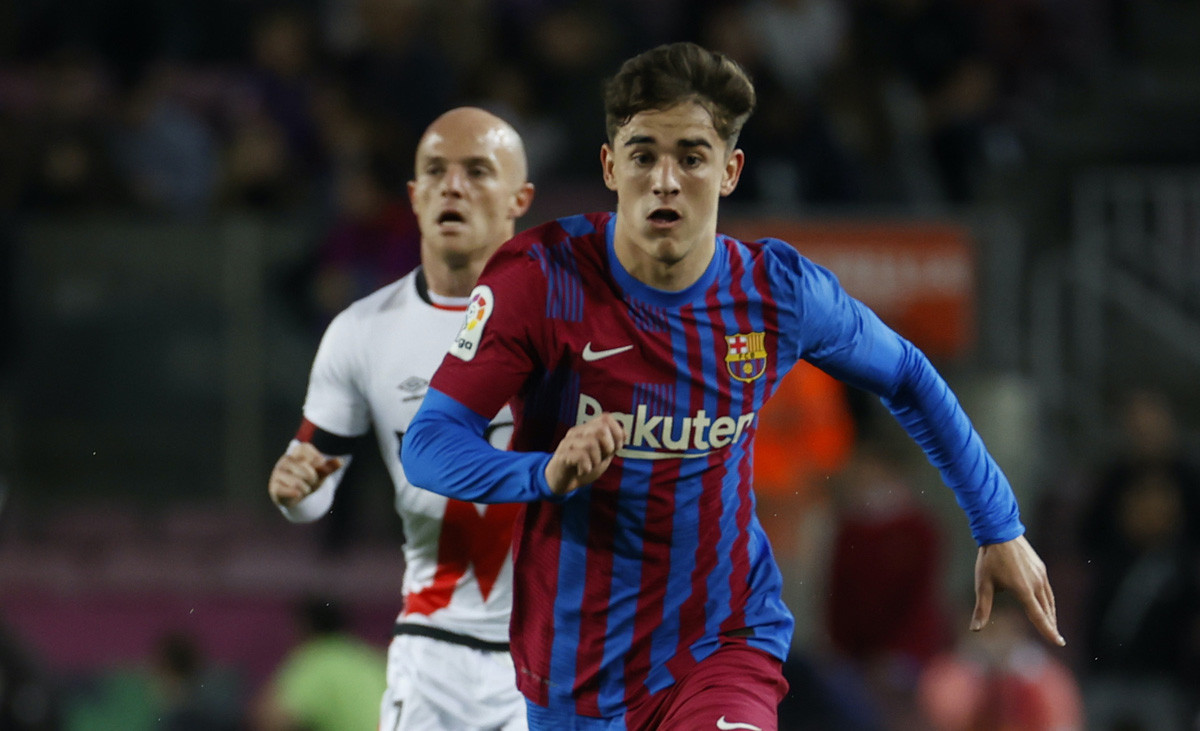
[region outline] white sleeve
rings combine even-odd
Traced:
[[[366,434],[370,427],[370,410],[363,389],[362,349],[367,345],[358,334],[354,312],[347,310],[339,314],[326,329],[313,362],[303,412],[305,419],[318,429],[341,437],[354,438]],[[343,459],[342,467],[327,477],[315,491],[291,508],[279,508],[291,522],[311,522],[325,515],[332,505],[337,488],[351,460],[349,454],[326,455]],[[299,442],[293,439],[288,450],[295,449]]]
[[[338,315],[327,328],[315,356],[310,376],[303,412],[306,419],[321,430],[345,437],[357,437],[367,433],[370,427],[370,412],[365,390],[364,350],[368,344],[362,337],[352,310],[347,310]]]

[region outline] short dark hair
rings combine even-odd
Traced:
[[[606,130],[610,144],[614,142],[618,129],[640,112],[648,110],[664,110],[686,101],[696,101],[712,115],[714,128],[730,150],[735,146],[741,129],[754,110],[756,98],[753,84],[747,72],[738,64],[723,53],[710,51],[689,41],[659,46],[628,59],[605,87]]]

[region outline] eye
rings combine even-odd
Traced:
[[[473,178],[480,178],[488,176],[490,173],[490,169],[483,165],[473,165],[468,168],[468,175]]]
[[[704,162],[704,158],[698,154],[688,154],[683,157],[683,163],[685,167],[694,168],[700,165]]]
[[[436,177],[442,175],[445,171],[445,167],[439,164],[433,164],[426,166],[424,173],[427,175]]]
[[[652,154],[646,151],[634,151],[630,157],[631,161],[637,165],[642,166],[652,165],[654,161],[654,158]]]

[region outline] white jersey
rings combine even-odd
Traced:
[[[430,380],[461,326],[466,308],[437,307],[427,300],[420,268],[351,305],[331,322],[315,356],[303,411],[305,420],[322,431],[343,437],[363,436],[374,424],[379,446],[395,488],[395,507],[402,520],[405,538],[402,623],[427,625],[490,642],[507,642],[512,593],[511,537],[518,506],[465,504],[410,485],[399,459],[404,434],[422,402]],[[329,510],[341,473],[334,473],[319,489],[285,514],[296,522],[316,519]],[[505,449],[512,432],[512,418],[507,406],[495,417],[490,428],[492,444]]]

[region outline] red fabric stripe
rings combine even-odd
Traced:
[[[557,594],[559,551],[561,543],[561,506],[545,502],[524,505],[524,515],[513,541],[514,575],[522,578],[514,584],[513,608],[510,625],[510,639],[517,676],[518,689],[527,697],[542,706],[549,704],[550,669],[553,635],[555,598]],[[526,541],[539,550],[522,550]]]
[[[764,374],[761,378],[767,383],[772,385],[772,390],[766,394],[768,398],[778,384],[779,372],[778,374],[780,333],[778,321],[778,304],[773,290],[770,286],[766,264],[761,261],[761,249],[752,271],[752,275],[755,286],[762,298],[762,316],[764,324],[765,338],[765,347],[768,354],[766,368]]]

